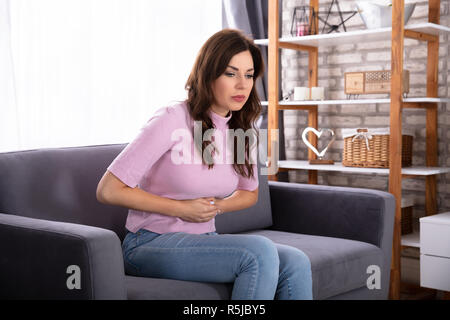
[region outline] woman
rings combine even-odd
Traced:
[[[244,150],[238,150],[239,143],[233,144],[227,143],[227,129],[255,129],[254,124],[260,113],[261,107],[254,84],[255,79],[263,73],[263,61],[259,50],[252,41],[236,30],[226,29],[215,33],[201,48],[186,85],[188,99],[182,103],[159,109],[149,120],[138,135],[113,161],[99,183],[97,190],[97,199],[102,203],[122,206],[130,208],[126,223],[127,233],[123,243],[123,249],[126,272],[131,275],[206,282],[234,283],[231,299],[312,299],[312,286],[310,260],[303,252],[293,247],[276,244],[266,237],[255,235],[219,234],[215,232],[214,216],[225,212],[241,210],[254,205],[258,198],[258,180],[257,167],[254,161],[255,147],[250,153],[250,142],[246,138]],[[234,163],[218,160],[230,151]],[[213,138],[205,139],[203,135],[209,129],[215,129]],[[244,151],[244,161],[238,161],[239,151]],[[203,139],[192,138],[199,134]]]

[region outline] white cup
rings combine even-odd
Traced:
[[[324,100],[324,88],[322,87],[312,87],[311,90],[311,100]]]
[[[310,89],[307,87],[295,87],[294,90],[294,100],[297,101],[305,100],[309,100],[310,96]]]

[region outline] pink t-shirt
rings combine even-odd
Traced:
[[[194,122],[188,111],[186,101],[178,104],[158,109],[142,128],[136,138],[126,146],[123,150],[114,160],[107,169],[124,183],[133,188],[138,187],[150,193],[163,197],[178,200],[194,199],[204,197],[224,198],[230,195],[237,189],[252,191],[258,187],[258,178],[256,164],[253,164],[254,176],[250,179],[238,175],[223,153],[221,162],[215,160],[214,168],[209,170],[207,164],[201,164],[200,154],[194,144],[194,138],[193,134]],[[135,232],[142,228],[158,233],[183,232],[197,234],[215,231],[215,219],[202,223],[197,223],[185,221],[180,218],[166,215],[155,212],[140,211],[129,209],[126,226],[129,231]],[[223,140],[222,149],[217,141],[219,154],[226,149],[226,137],[227,122],[233,115],[225,117],[208,110],[208,112],[216,128],[221,131]],[[190,158],[182,152],[188,150],[186,141],[191,151]],[[256,154],[256,148],[252,148],[252,157]],[[215,135],[211,141],[216,141]]]

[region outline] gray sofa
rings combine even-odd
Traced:
[[[130,276],[125,274],[121,246],[125,233],[126,208],[101,204],[96,200],[96,187],[107,167],[127,144],[45,149],[0,153],[0,299],[202,299],[209,300],[230,299],[232,284],[206,283]],[[391,194],[375,190],[300,184],[268,181],[266,176],[260,176],[259,199],[256,205],[241,212],[226,213],[216,218],[217,233],[237,233],[262,235],[276,242],[297,247],[309,256],[312,266],[314,299],[388,299],[395,200]],[[372,264],[380,267],[380,289],[369,289],[366,282],[372,274],[366,270]],[[74,265],[79,267],[78,273],[70,269]],[[72,287],[78,281],[79,287]]]

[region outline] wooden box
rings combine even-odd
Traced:
[[[349,72],[345,73],[345,94],[349,95],[354,94],[373,94],[390,93],[391,71],[365,71],[363,72]],[[409,71],[404,69],[403,76],[403,94],[409,93]]]

